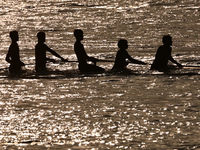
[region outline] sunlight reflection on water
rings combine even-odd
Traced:
[[[197,72],[197,74],[181,75],[177,73],[170,75],[156,74],[148,75],[149,66],[141,66],[130,64],[129,68],[136,71],[136,75],[82,75],[72,70],[77,70],[77,63],[51,63],[47,65],[54,70],[68,71],[45,78],[8,78],[5,69],[1,70],[0,89],[0,146],[4,149],[42,149],[46,148],[59,149],[181,149],[195,149],[200,148],[199,135],[200,124],[199,119],[199,99],[200,95],[198,70],[188,70],[188,72]],[[0,57],[1,63],[0,67],[4,68],[8,66],[4,59],[10,42],[8,35],[10,30],[18,30],[20,37],[19,45],[21,50],[21,58],[27,65],[25,69],[29,71],[34,70],[34,47],[36,43],[36,33],[40,30],[44,30],[47,34],[47,44],[69,60],[76,60],[73,50],[73,29],[80,28],[84,30],[85,38],[83,42],[88,53],[99,58],[108,59],[114,59],[117,49],[117,41],[121,38],[126,38],[129,42],[129,53],[135,58],[152,63],[156,49],[161,43],[161,39],[164,34],[172,34],[174,43],[173,52],[175,59],[185,64],[193,64],[199,61],[199,13],[200,5],[198,1],[158,1],[152,0],[122,1],[118,0],[108,1],[84,1],[78,0],[74,1],[68,0],[62,1],[58,0],[32,1],[17,1],[7,0],[0,3],[1,26],[0,33],[1,38],[0,49],[2,53]],[[113,64],[100,63],[99,65],[107,69],[111,68]]]
[[[148,81],[150,77],[135,76],[123,77],[90,77],[73,79],[66,79],[61,81],[55,80],[47,83],[42,80],[27,80],[21,81],[15,80],[15,86],[12,86],[13,89],[18,88],[17,93],[11,95],[6,91],[4,98],[7,102],[1,103],[1,134],[2,132],[1,140],[4,145],[17,146],[37,146],[38,148],[43,145],[47,147],[73,147],[80,146],[83,148],[89,148],[96,147],[103,148],[107,147],[114,148],[126,148],[141,147],[159,148],[161,144],[155,144],[165,142],[169,144],[162,146],[167,149],[167,145],[174,145],[174,147],[184,147],[183,142],[191,141],[191,148],[193,143],[195,148],[196,139],[191,140],[187,137],[198,136],[198,130],[200,123],[198,120],[199,112],[199,105],[195,101],[188,101],[187,97],[190,99],[195,96],[189,95],[179,95],[179,93],[185,93],[180,91],[174,91],[173,85],[179,86],[183,80],[186,83],[189,79],[173,79],[162,77],[167,82],[164,84],[156,77],[152,77],[157,86],[150,91],[144,83]],[[172,91],[178,95],[171,100],[170,94]],[[8,83],[6,86],[0,88],[8,91],[10,86]],[[153,93],[159,86],[164,89]],[[32,85],[32,87],[24,86],[24,82]],[[189,92],[187,86],[181,90]],[[192,91],[194,95],[199,94],[199,91]],[[97,87],[96,83],[100,83]],[[128,85],[123,84],[128,82]]]

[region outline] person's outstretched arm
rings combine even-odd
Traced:
[[[127,57],[130,62],[137,64],[141,64],[145,65],[147,63],[134,59],[127,53]]]
[[[168,59],[179,67],[184,67],[182,65],[175,60],[174,60],[172,56]]]
[[[69,60],[65,59],[53,50],[51,49],[47,46],[47,51],[48,51],[55,56],[59,58],[63,61],[67,61]]]
[[[87,59],[88,61],[97,62],[99,60],[97,58],[91,57],[88,56]]]

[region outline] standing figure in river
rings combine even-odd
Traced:
[[[10,33],[10,37],[12,41],[12,42],[9,48],[8,52],[6,56],[6,60],[9,64],[10,62],[9,71],[12,74],[20,75],[22,70],[22,66],[26,66],[25,65],[22,61],[21,63],[19,52],[19,47],[17,42],[19,39],[18,32],[16,31],[11,31]]]
[[[36,63],[35,65],[35,69],[38,74],[45,74],[47,73],[46,64],[47,60],[52,60],[48,58],[46,56],[46,51],[50,52],[50,53],[59,58],[63,61],[67,61],[67,59],[65,59],[62,57],[57,53],[53,50],[48,47],[45,43],[46,39],[46,37],[45,33],[41,31],[37,33],[38,42],[36,46],[35,47],[35,59]]]
[[[111,70],[111,71],[118,72],[124,71],[128,71],[129,70],[125,67],[130,63],[126,61],[128,60],[127,59],[131,62],[137,64],[144,64],[142,65],[147,64],[143,62],[132,58],[128,53],[126,49],[128,49],[128,44],[127,40],[123,39],[121,39],[118,41],[118,45],[119,49],[116,56],[114,65],[112,69]]]
[[[99,60],[93,57],[89,57],[86,52],[82,43],[81,42],[83,39],[83,31],[79,29],[78,29],[74,31],[74,35],[76,39],[76,41],[74,45],[74,50],[76,54],[79,64],[78,66],[80,71],[84,73],[102,73],[106,71],[103,68],[96,66],[96,62]],[[87,61],[91,61],[94,63],[92,64],[88,64]]]
[[[173,42],[172,41],[172,37],[169,35],[164,35],[162,39],[163,45],[159,47],[155,56],[155,59],[152,65],[151,66],[151,70],[156,70],[161,72],[165,72],[169,71],[168,60],[169,60],[173,63],[177,65],[178,67],[182,67],[182,65],[176,61],[175,61],[171,55],[172,50],[172,46],[171,48]]]

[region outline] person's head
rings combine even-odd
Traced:
[[[120,39],[118,42],[118,47],[121,49],[127,49],[128,48],[128,44],[127,40],[123,39]]]
[[[77,30],[74,30],[74,35],[77,40],[83,40],[83,31],[79,29],[75,29]]]
[[[10,37],[12,40],[13,41],[18,41],[19,39],[18,35],[18,31],[11,31],[10,33]]]
[[[42,31],[41,31],[37,33],[38,42],[45,42],[45,37],[46,39],[45,33]]]
[[[169,35],[164,35],[162,39],[163,44],[168,46],[172,46],[172,37]]]

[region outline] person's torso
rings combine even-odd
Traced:
[[[45,65],[46,63],[46,46],[47,48],[46,44],[42,44],[38,43],[35,48],[35,55],[36,65],[43,65],[41,64]]]
[[[155,60],[154,61],[154,65],[157,66],[163,67],[167,67],[168,63],[169,58],[170,60],[171,54],[171,48],[169,47],[167,47],[163,45],[164,46],[160,46],[157,51]]]
[[[82,44],[78,42],[77,41],[74,45],[74,50],[76,54],[79,64],[83,65],[86,64],[87,64],[87,60],[85,59],[87,59],[87,55],[84,48],[83,44]]]
[[[9,48],[11,60],[11,64],[14,65],[20,65],[21,60],[20,62],[19,50],[19,47],[17,43],[12,43]]]
[[[119,69],[124,69],[126,67],[127,63],[126,61],[127,57],[127,51],[125,50],[119,50],[117,53],[115,60],[114,68]]]

